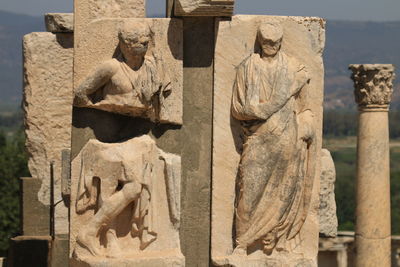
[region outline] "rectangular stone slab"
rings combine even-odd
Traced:
[[[69,33],[62,33],[56,34],[45,32],[26,34],[23,40],[24,64],[24,99],[23,106],[25,114],[25,122],[26,146],[29,156],[28,166],[33,179],[40,179],[42,184],[38,194],[38,199],[43,205],[50,206],[50,164],[54,161],[55,203],[60,202],[55,208],[55,234],[68,234],[68,209],[61,200],[61,150],[70,148],[71,142],[72,98],[73,35]]]
[[[232,16],[234,7],[234,0],[179,0],[175,0],[174,7],[174,15],[177,16]]]
[[[213,262],[218,265],[228,264],[227,257],[232,253],[233,249],[235,186],[242,142],[240,133],[240,125],[231,115],[232,90],[236,74],[236,69],[240,63],[254,52],[257,32],[257,28],[260,22],[268,22],[275,21],[280,22],[283,27],[284,33],[282,49],[287,55],[295,58],[302,64],[306,65],[311,81],[307,88],[307,93],[301,94],[303,109],[310,109],[314,114],[317,126],[316,146],[318,147],[318,157],[321,150],[322,136],[322,112],[323,90],[323,77],[324,73],[322,58],[325,37],[324,20],[317,18],[299,17],[251,16],[239,15],[232,17],[231,21],[219,19],[215,56],[214,83],[213,140],[212,214],[212,230],[211,253]],[[318,227],[319,185],[320,159],[316,164],[316,173],[313,187],[311,208],[301,232],[303,239],[302,246],[305,258],[315,260],[318,250]],[[255,263],[261,264],[259,260],[252,258]],[[265,257],[261,254],[261,263],[263,263]],[[233,266],[245,266],[239,263]]]

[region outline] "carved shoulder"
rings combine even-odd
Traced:
[[[97,67],[95,71],[102,76],[111,77],[116,73],[118,72],[121,63],[117,60],[115,59],[111,59],[102,63],[102,64]]]

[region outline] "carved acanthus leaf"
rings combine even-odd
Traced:
[[[354,64],[349,66],[353,73],[352,73],[351,77],[354,82],[354,88],[355,100],[360,109],[380,108],[387,109],[390,103],[393,90],[393,80],[395,76],[394,71],[394,66],[390,64]]]

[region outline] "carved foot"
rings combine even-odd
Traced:
[[[116,258],[122,255],[122,251],[118,243],[118,240],[114,233],[107,233],[107,247],[108,251],[107,253],[107,257],[112,258]]]
[[[101,254],[99,248],[97,248],[96,243],[96,233],[85,228],[83,228],[79,233],[77,237],[77,243],[82,247],[87,249],[93,256],[97,256]]]

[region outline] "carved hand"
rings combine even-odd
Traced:
[[[81,91],[77,91],[74,98],[74,102],[73,105],[79,107],[84,107],[92,103],[88,97],[85,93]]]
[[[295,81],[293,85],[292,92],[292,96],[294,96],[298,95],[301,91],[301,90],[306,84],[310,82],[310,78],[308,77],[307,72],[304,65],[301,65],[299,68],[298,72],[295,75]]]

